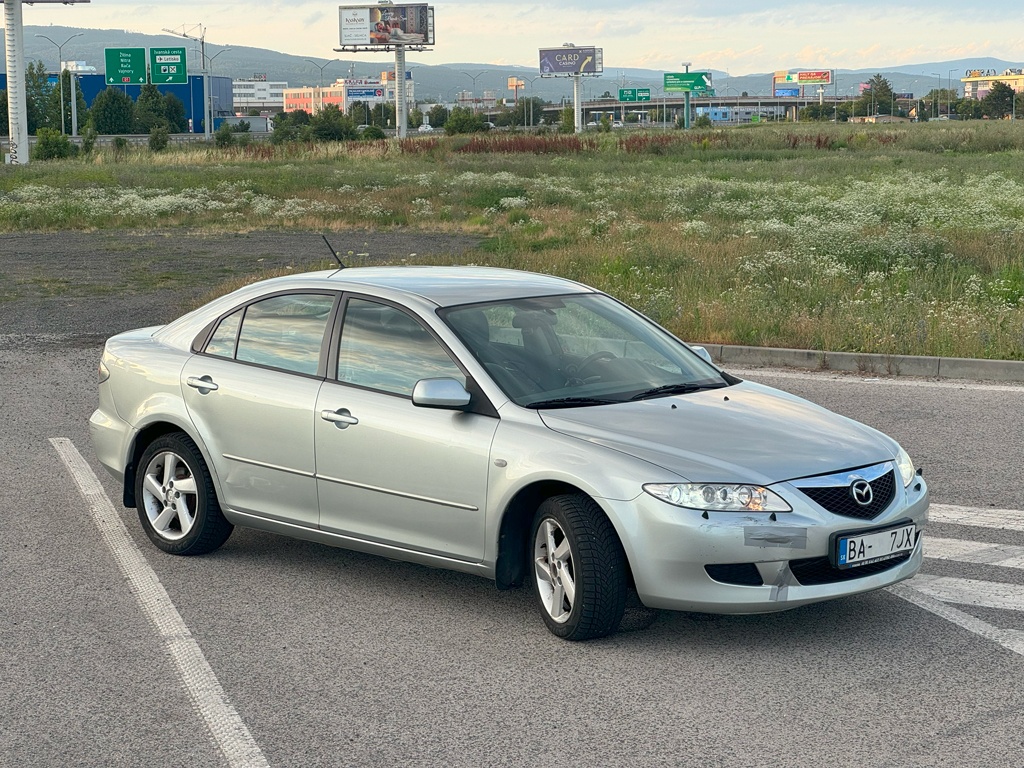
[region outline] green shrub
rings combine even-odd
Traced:
[[[227,148],[234,145],[236,137],[231,125],[224,123],[217,129],[214,135],[215,145],[220,148]]]
[[[87,154],[92,152],[96,142],[98,134],[92,121],[89,121],[86,125],[82,134],[81,150]]]
[[[169,133],[165,125],[159,124],[153,127],[150,132],[148,141],[149,149],[154,152],[159,152],[165,150],[169,142]]]
[[[78,148],[71,144],[67,136],[54,129],[40,128],[37,133],[35,145],[32,150],[31,157],[37,160],[62,159],[72,157]]]
[[[369,126],[362,131],[361,136],[362,140],[380,140],[386,138],[385,132],[379,126]]]

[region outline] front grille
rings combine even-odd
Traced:
[[[853,580],[883,572],[906,562],[911,556],[912,552],[907,552],[891,559],[845,569],[839,569],[833,566],[827,556],[794,560],[789,562],[790,569],[799,583],[804,586],[809,586],[829,584]]]
[[[826,487],[807,487],[799,489],[813,501],[831,513],[847,517],[869,520],[878,516],[886,509],[895,497],[896,485],[894,471],[890,471],[870,482],[873,497],[870,504],[862,506],[854,500],[850,485]]]
[[[715,564],[705,565],[705,570],[712,579],[722,583],[745,586],[763,586],[763,581],[759,571],[754,563],[737,563],[735,564]]]

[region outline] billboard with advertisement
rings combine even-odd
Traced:
[[[539,70],[542,76],[548,75],[599,74],[603,72],[603,49],[592,47],[564,47],[539,50]]]
[[[364,101],[383,100],[385,97],[385,90],[380,87],[375,88],[371,87],[362,87],[358,88],[346,88],[346,101]]]
[[[708,72],[688,72],[684,73],[665,73],[663,81],[664,91],[669,92],[683,92],[690,91],[702,94],[706,93],[712,87],[712,75]]]
[[[802,85],[827,85],[832,84],[832,70],[815,70],[813,71],[798,71],[794,72],[780,71],[775,73],[774,79],[776,83],[792,83]]]
[[[421,46],[434,44],[434,8],[425,4],[407,4],[403,5],[339,6],[340,42],[342,47],[374,48],[398,45]]]
[[[774,98],[795,98],[800,96],[800,88],[774,88]]]

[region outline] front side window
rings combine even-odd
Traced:
[[[728,385],[730,381],[669,334],[607,295],[587,294],[533,298],[453,307],[440,313],[507,395],[520,406],[538,408],[597,405],[683,393]]]
[[[453,378],[465,386],[467,378],[435,337],[416,319],[408,313],[385,304],[354,298],[347,302],[339,345],[337,379],[342,382],[399,395],[410,396],[417,381],[429,378]]]
[[[304,374],[315,375],[318,370],[324,335],[335,299],[332,295],[312,294],[291,294],[269,298],[255,302],[223,319],[213,333],[204,351],[208,354],[225,357],[233,357],[237,360]]]

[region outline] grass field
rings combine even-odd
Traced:
[[[633,132],[576,136],[501,134],[326,145],[252,146],[227,150],[194,146],[153,154],[144,148],[0,170],[0,232],[184,227],[222,232],[273,229],[328,231],[401,227],[409,230],[467,232],[486,237],[472,263],[544,271],[593,284],[637,307],[684,338],[701,341],[878,353],[1024,359],[1024,124],[977,122],[891,126],[765,125],[709,131]]]

